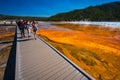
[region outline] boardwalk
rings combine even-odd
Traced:
[[[16,62],[16,71],[15,80],[95,80],[92,77],[79,68],[74,65],[74,63],[72,64],[73,63],[60,53],[56,51],[56,49],[52,47],[47,44],[42,40],[39,38],[38,37],[37,40],[32,39],[34,38],[33,37],[32,33],[30,38],[20,38],[20,33],[21,32],[17,31],[17,45]]]

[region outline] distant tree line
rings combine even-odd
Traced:
[[[54,15],[49,18],[47,19],[51,21],[51,20],[54,21],[78,21],[82,20],[97,21],[120,21],[120,2],[113,2],[111,3],[105,4],[97,6],[91,6],[87,8],[84,9],[76,10],[64,13],[61,13]]]
[[[49,18],[45,17],[36,17],[24,16],[16,16],[8,15],[4,15],[0,14],[0,20],[15,20],[19,19],[30,20],[32,21],[33,20],[45,21]]]

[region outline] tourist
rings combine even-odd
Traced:
[[[13,21],[11,19],[10,24],[13,24]]]
[[[23,20],[18,20],[20,21],[16,21],[16,22],[21,33],[21,37],[25,37],[24,28],[25,28],[23,24]]]
[[[34,34],[34,39],[36,39],[36,33],[38,28],[37,25],[38,23],[34,21],[32,22],[32,26]]]
[[[27,30],[28,38],[30,37],[29,30],[29,25],[27,20],[24,20],[23,23],[26,30]]]
[[[6,24],[6,21],[3,21],[4,24]]]
[[[31,33],[30,27],[30,23],[31,22],[27,21],[26,30],[27,28],[28,37],[30,37],[30,31]]]

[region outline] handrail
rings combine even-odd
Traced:
[[[9,56],[6,67],[4,74],[3,80],[15,80],[15,71],[16,57],[16,50],[17,44],[16,46],[17,40],[17,25],[15,29],[15,34],[13,43]],[[14,24],[14,26],[15,26],[15,25]]]
[[[16,24],[0,24],[0,26],[16,26]]]

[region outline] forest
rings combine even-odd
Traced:
[[[96,6],[90,6],[84,9],[79,9],[64,13],[61,13],[51,16],[48,20],[52,21],[50,20],[55,21],[120,21],[120,2],[113,2],[109,3]]]

